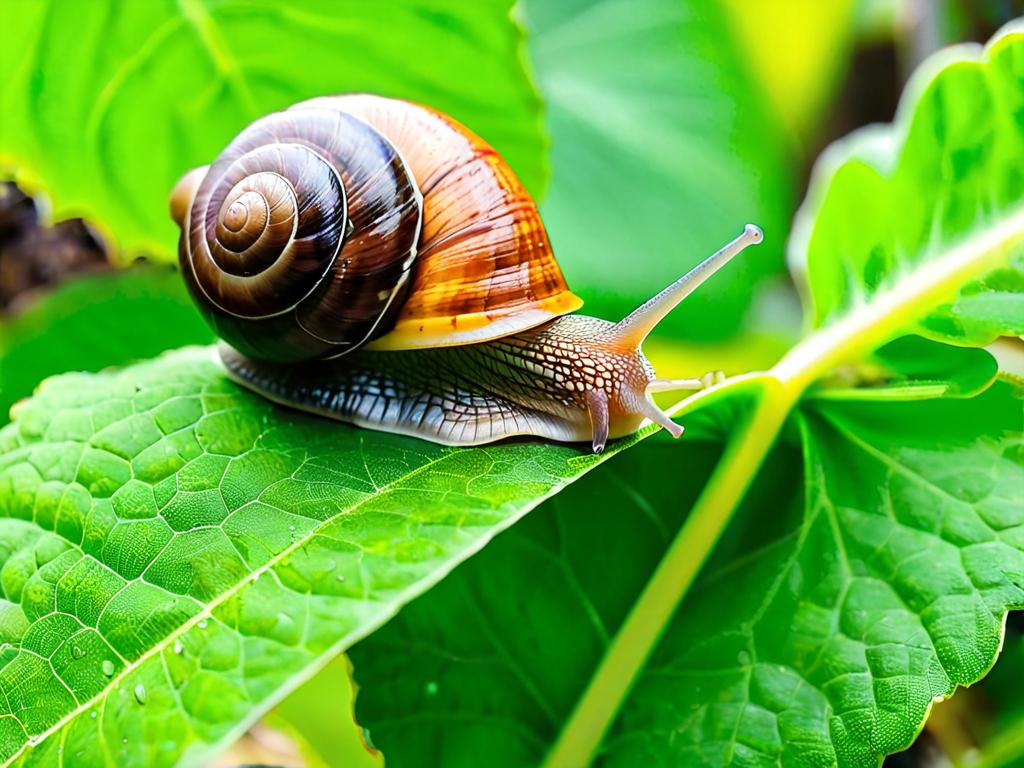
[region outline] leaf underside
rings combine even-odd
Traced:
[[[830,146],[817,165],[808,197],[796,219],[789,257],[804,274],[810,316],[817,327],[857,307],[914,267],[925,262],[962,237],[984,227],[1021,205],[1024,195],[1024,59],[1024,23],[1010,24],[982,53],[977,46],[964,45],[938,53],[917,71],[907,88],[893,126],[869,126]],[[917,332],[941,341],[980,346],[1003,334],[1024,335],[1024,249],[1017,249],[1004,267],[964,287],[959,297],[922,318]]]
[[[302,6],[268,0],[151,0],[128,4],[106,0],[9,3],[5,9],[6,43],[0,50],[0,76],[5,84],[0,101],[0,170],[13,170],[21,181],[50,194],[56,218],[84,215],[131,255],[140,252],[173,261],[177,234],[166,210],[171,188],[185,170],[210,163],[245,125],[263,115],[315,96],[364,91],[425,102],[463,121],[494,145],[536,195],[547,182],[539,100],[525,73],[520,56],[523,34],[510,19],[510,0],[465,3],[449,0],[427,12],[416,2],[391,2],[383,14],[378,5],[354,0]],[[429,58],[412,53],[430,49]]]

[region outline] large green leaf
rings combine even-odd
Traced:
[[[620,318],[729,239],[741,224],[753,220],[764,228],[767,238],[753,258],[738,260],[664,322],[663,333],[683,338],[724,339],[736,331],[750,306],[751,288],[762,276],[779,272],[792,194],[784,160],[784,138],[762,98],[759,83],[745,71],[745,58],[718,4],[709,0],[577,0],[555,3],[539,0],[525,3],[531,33],[529,44],[539,85],[547,103],[551,138],[552,184],[542,209],[556,251],[572,286],[587,302],[586,312],[610,319]]]
[[[816,405],[803,414],[806,491],[796,450],[784,443],[770,457],[721,551],[672,623],[603,748],[602,765],[876,765],[877,757],[909,745],[934,699],[979,678],[995,659],[1007,608],[1024,606],[1024,452],[1024,402],[1003,383],[974,400]],[[648,445],[629,452],[549,502],[351,652],[360,688],[356,712],[392,766],[417,765],[424,754],[440,756],[445,765],[474,765],[484,744],[500,743],[491,764],[513,766],[540,762],[596,666],[722,449],[714,444]],[[681,462],[691,470],[684,475],[671,472]]]
[[[630,698],[606,749],[608,765],[695,764],[874,766],[881,756],[909,747],[934,700],[982,677],[999,651],[1007,609],[1024,607],[1024,452],[1024,403],[1004,384],[973,400],[899,404],[832,405],[806,410],[803,419],[807,501],[802,521],[792,532],[767,517],[768,509],[750,510],[765,537],[739,563],[710,574],[676,618]]]
[[[165,267],[137,267],[117,272],[77,277],[56,287],[17,316],[0,321],[0,423],[6,423],[10,406],[20,398],[28,396],[41,380],[51,375],[68,371],[93,371],[150,357],[175,347],[213,341],[213,335],[193,305],[179,274]]]
[[[1010,24],[983,55],[975,45],[952,48],[934,57],[916,73],[904,96],[894,125],[866,127],[831,147],[818,163],[809,193],[796,222],[790,248],[791,263],[805,278],[809,317],[817,326],[850,311],[897,280],[910,268],[929,261],[950,243],[989,224],[1024,201],[1024,57],[1020,53],[1024,22]],[[1005,333],[1024,334],[1024,248],[1019,248],[1007,265],[964,287],[959,297],[919,320],[919,332],[938,339],[979,345]]]
[[[169,765],[178,760],[197,762],[356,639],[362,637],[543,499],[603,460],[573,447],[525,443],[457,450],[285,412],[229,383],[207,348],[192,348],[114,373],[70,374],[49,380],[36,396],[15,408],[14,421],[0,432],[0,633],[5,644],[0,659],[0,760],[19,754],[24,765],[51,765],[61,752],[75,765]],[[629,444],[618,440],[610,454]]]
[[[188,168],[209,163],[245,124],[264,114],[309,97],[351,91],[366,91],[423,101],[467,123],[497,147],[531,190],[543,191],[545,173],[539,102],[521,66],[522,33],[510,19],[511,0],[468,3],[445,0],[427,6],[407,1],[386,4],[325,0],[298,5],[270,0],[149,0],[145,2],[8,0],[4,9],[5,43],[0,49],[0,79],[4,84],[0,105],[0,162],[26,181],[51,193],[56,216],[81,215],[104,228],[123,248],[173,258],[176,233],[167,213],[167,197],[176,179]]]

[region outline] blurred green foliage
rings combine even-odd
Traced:
[[[751,294],[763,277],[782,272],[782,248],[793,207],[792,178],[785,168],[791,160],[782,127],[768,107],[718,3],[709,0],[681,3],[674,0],[615,0],[551,3],[541,0],[525,3],[530,29],[529,48],[541,93],[545,98],[551,141],[552,183],[541,208],[559,258],[575,291],[585,298],[587,313],[617,320],[736,235],[748,220],[760,224],[766,233],[765,245],[731,265],[666,319],[659,334],[703,340],[726,339],[738,330],[749,309]]]
[[[16,400],[28,396],[46,376],[70,370],[94,371],[151,357],[169,348],[191,344],[208,344],[214,340],[213,334],[196,311],[177,271],[164,267],[135,267],[124,271],[85,276],[69,281],[42,297],[23,312],[0,326],[0,423],[6,422],[10,408]]]
[[[546,178],[545,141],[540,122],[540,102],[524,74],[521,57],[523,32],[508,20],[512,0],[370,3],[353,0],[329,0],[300,4],[263,0],[154,0],[120,3],[102,2],[10,0],[4,4],[5,44],[0,47],[0,114],[0,163],[21,181],[50,195],[56,216],[84,215],[127,254],[145,253],[163,260],[174,259],[177,234],[166,210],[172,184],[188,169],[209,163],[245,125],[260,116],[316,95],[366,91],[425,102],[467,123],[497,146],[532,191],[543,192]]]

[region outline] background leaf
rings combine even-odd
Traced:
[[[510,19],[511,0],[488,0],[469,4],[452,0],[427,7],[406,0],[385,5],[324,0],[296,5],[267,0],[157,0],[133,3],[13,0],[5,6],[6,42],[0,50],[0,76],[5,84],[0,101],[0,160],[24,182],[45,190],[53,197],[55,217],[81,215],[100,227],[130,255],[142,250],[163,259],[175,259],[176,230],[166,210],[171,187],[186,169],[211,162],[237,132],[255,118],[309,97],[352,91],[367,91],[425,102],[462,120],[496,146],[532,191],[541,193],[545,182],[544,147],[538,100],[521,66],[522,33]]]
[[[350,663],[347,657],[341,656],[332,661],[279,704],[265,720],[274,725],[285,723],[291,732],[299,735],[305,748],[303,752],[311,767],[315,762],[331,768],[380,768],[384,765],[383,756],[378,752],[371,753],[364,743],[360,729],[352,718],[354,697]]]
[[[194,307],[179,274],[171,269],[156,267],[139,267],[121,271],[75,278],[46,293],[19,315],[0,321],[0,423],[6,423],[11,405],[20,398],[28,396],[41,380],[53,374],[69,371],[93,371],[153,356],[172,348],[213,341],[213,335]]]
[[[671,0],[576,0],[562,3],[526,2],[531,33],[530,49],[540,89],[546,101],[551,138],[552,185],[541,210],[560,261],[574,290],[587,299],[586,313],[617,320],[733,237],[747,221],[756,221],[766,230],[765,242],[752,257],[739,259],[665,320],[660,334],[705,340],[726,338],[738,329],[748,309],[752,288],[762,277],[781,271],[780,250],[792,205],[782,136],[745,69],[745,61],[717,4],[708,0],[682,3]]]
[[[889,400],[922,399],[938,397],[969,397],[980,393],[995,380],[999,367],[993,355],[986,349],[946,345],[912,335],[900,337],[876,350],[872,356],[872,363],[847,367],[830,378],[823,387],[812,392],[811,397],[848,400]]]
[[[67,375],[49,380],[36,396],[15,408],[14,421],[0,432],[0,631],[5,642],[0,677],[0,760],[21,752],[23,764],[51,765],[61,753],[76,765],[169,765],[179,760],[198,762],[359,637],[366,634],[544,498],[604,460],[573,447],[519,442],[484,448],[452,449],[285,412],[229,383],[207,348],[192,348],[112,373]],[[630,444],[617,440],[605,457]]]
[[[977,46],[959,46],[936,56],[918,70],[904,95],[896,122],[890,127],[871,126],[830,147],[819,161],[808,197],[796,221],[789,256],[793,268],[805,278],[809,317],[817,327],[863,302],[914,265],[927,261],[949,244],[1020,206],[1024,196],[1024,126],[1018,118],[1024,108],[1024,57],[1020,57],[1024,28],[1017,22],[993,40],[983,56]],[[1024,251],[1017,249],[1007,267],[965,287],[956,301],[923,319],[917,332],[932,338],[963,344],[983,344],[1002,334],[1024,334]]]
[[[1024,677],[1024,630],[1023,614],[1016,614],[1014,627],[1008,627],[1003,650],[997,665],[967,703],[986,712],[992,719],[982,741],[983,749],[974,751],[963,756],[962,764],[971,768],[1012,768],[1024,758],[1024,702],[1020,694],[1020,682]]]

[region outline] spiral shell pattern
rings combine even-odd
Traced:
[[[390,327],[389,318],[400,306],[415,257],[422,219],[422,200],[412,175],[398,151],[383,135],[361,120],[336,110],[308,110],[271,114],[246,128],[209,168],[194,194],[180,244],[181,268],[192,294],[220,337],[252,358],[281,361],[308,360],[345,354]]]
[[[370,342],[377,349],[398,350],[472,344],[521,332],[578,309],[582,302],[568,290],[534,201],[508,165],[490,145],[456,120],[419,104],[364,94],[316,98],[260,119],[243,131],[208,169],[187,173],[172,194],[170,211],[183,230],[179,248],[185,281],[201,310],[220,337],[251,359],[291,362],[340,356]]]

